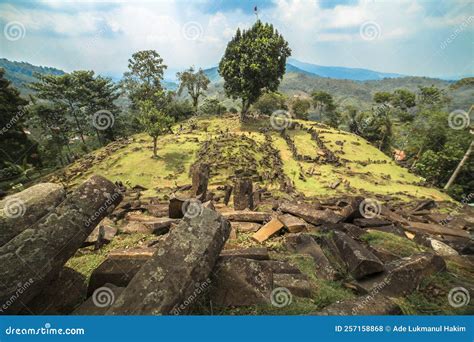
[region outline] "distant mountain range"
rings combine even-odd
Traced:
[[[392,91],[396,89],[403,88],[413,91],[417,91],[418,87],[434,85],[447,91],[452,100],[450,106],[452,110],[457,109],[467,110],[470,106],[474,97],[474,89],[471,82],[457,82],[460,87],[452,88],[454,82],[433,78],[405,76],[397,74],[383,73],[365,69],[361,69],[338,67],[328,67],[300,62],[294,59],[290,59],[286,66],[286,73],[278,90],[290,96],[296,95],[303,96],[309,96],[314,90],[323,90],[333,94],[338,104],[353,104],[362,109],[370,107],[373,94],[378,91]],[[34,65],[24,62],[14,62],[0,57],[0,68],[6,69],[6,76],[24,96],[33,93],[26,85],[37,80],[33,73],[61,75],[64,71],[54,68]],[[223,101],[225,105],[234,106],[233,102],[224,95],[223,80],[219,74],[217,66],[203,70],[211,81],[207,95]],[[175,80],[164,80],[163,85],[170,90],[176,90],[178,86]],[[117,82],[121,78],[115,77],[113,81]]]

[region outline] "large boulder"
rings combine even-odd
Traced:
[[[58,277],[48,284],[44,288],[39,294],[26,304],[22,314],[49,315],[66,315],[72,312],[77,307],[84,302],[86,297],[87,287],[85,276],[70,268],[64,267],[60,272]]]
[[[341,258],[347,266],[350,274],[356,279],[360,279],[373,274],[382,272],[384,269],[384,265],[374,254],[341,231],[334,231],[332,238]]]
[[[192,197],[197,197],[203,200],[206,198],[207,189],[210,175],[210,169],[209,164],[205,163],[195,163],[191,169],[192,183],[191,193]]]
[[[306,254],[311,256],[314,261],[317,273],[319,277],[329,280],[333,280],[337,277],[337,273],[324,253],[322,249],[319,245],[310,235],[306,234],[298,233],[300,234],[291,234],[286,237],[286,247],[290,250],[302,254]]]
[[[419,254],[393,261],[393,262],[386,264],[386,271],[376,276],[356,282],[355,284],[359,292],[364,294],[371,293],[378,293],[392,297],[404,296],[409,294],[415,290],[421,283],[423,279],[435,273],[446,270],[446,264],[441,256],[428,253]]]
[[[0,246],[5,244],[17,235],[28,228],[35,223],[64,200],[66,194],[64,188],[60,185],[52,183],[42,183],[33,186],[17,194],[11,195],[0,201]]]
[[[17,284],[30,281],[31,285],[23,293],[19,299],[14,301],[8,308],[9,313],[16,313],[22,302],[26,302],[38,294],[48,282],[58,275],[63,266],[83,243],[98,223],[121,201],[122,197],[113,183],[100,176],[93,176],[80,186],[59,205],[45,217],[18,235],[0,248],[0,302],[6,302],[17,294]]]
[[[104,315],[107,311],[121,294],[125,288],[119,287],[113,284],[108,283],[95,290],[93,294],[83,303],[78,307],[70,314],[75,315],[86,315],[93,316]]]
[[[208,284],[208,278],[230,233],[231,228],[229,222],[216,212],[209,209],[204,208],[199,216],[183,219],[168,235],[161,243],[151,259],[145,263],[107,313],[113,315],[125,315],[129,314],[148,315],[155,315],[177,313],[185,313],[189,308],[190,298],[195,299],[197,289],[201,289],[201,284]]]
[[[236,257],[238,258],[228,258],[224,259],[216,265],[215,273],[211,279],[212,288],[210,292],[210,298],[214,306],[218,308],[223,308],[231,306],[244,306],[260,304],[267,304],[270,302],[273,280],[272,270],[264,263],[254,260]]]

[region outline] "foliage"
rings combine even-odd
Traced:
[[[134,53],[128,62],[129,71],[124,73],[123,79],[121,83],[122,88],[131,100],[133,108],[135,109],[139,107],[141,102],[149,100],[153,101],[157,99],[157,95],[163,90],[161,83],[163,79],[164,70],[168,67],[163,64],[163,60],[155,50],[145,50]]]
[[[261,114],[270,115],[277,110],[286,110],[287,108],[285,101],[285,97],[283,94],[275,92],[269,92],[261,95],[258,99],[253,105],[253,108]]]
[[[340,114],[336,112],[336,106],[334,102],[333,96],[327,92],[323,91],[315,91],[311,94],[315,108],[318,110],[320,117],[323,117],[323,122],[324,122],[332,127],[336,128],[339,126],[341,119]]]
[[[293,101],[292,106],[292,110],[295,115],[296,118],[301,119],[307,120],[308,118],[308,110],[309,110],[311,106],[311,102],[309,100],[305,99],[298,98]]]
[[[197,110],[199,97],[204,94],[204,91],[207,90],[210,81],[202,69],[196,72],[192,66],[189,69],[179,73],[177,73],[177,77],[180,81],[180,85],[178,91],[178,95],[182,95],[181,94],[185,88],[192,99],[194,109]]]
[[[203,104],[199,107],[199,113],[205,115],[220,115],[226,112],[226,107],[221,104],[217,99],[206,99]]]
[[[26,113],[25,106],[28,102],[21,98],[18,90],[11,86],[11,82],[4,78],[4,70],[0,68],[0,160],[0,168],[6,167],[6,165],[17,164],[26,158],[28,163],[39,165],[41,161],[37,153],[37,144],[31,141],[23,129],[24,127]]]
[[[391,142],[392,138],[392,122],[390,118],[390,112],[387,106],[381,105],[383,106],[375,107],[369,112],[362,113],[359,118],[358,129],[360,131],[360,135],[369,141],[386,153],[390,153]]]
[[[151,100],[150,100],[140,102],[140,113],[139,120],[143,127],[146,133],[152,137],[153,141],[153,155],[156,159],[157,155],[157,140],[159,136],[170,130],[170,126],[171,126],[173,122],[173,118],[164,113],[163,111],[159,110]]]
[[[286,60],[291,54],[291,51],[282,35],[275,30],[271,24],[264,24],[259,20],[248,30],[242,30],[238,29],[235,35],[227,46],[224,55],[219,64],[219,74],[225,79],[224,88],[226,95],[235,99],[240,98],[242,102],[241,120],[245,119],[246,114],[249,108],[260,96],[264,91],[276,91],[285,72]]]

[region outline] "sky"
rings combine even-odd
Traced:
[[[474,75],[474,0],[229,0],[67,1],[0,1],[0,56],[11,60],[28,62],[35,65],[52,66],[69,72],[75,70],[93,70],[103,75],[119,78],[127,68],[128,60],[135,51],[153,49],[161,55],[168,68],[166,79],[173,79],[176,72],[192,65],[205,68],[217,65],[224,52],[226,45],[238,28],[249,28],[258,19],[272,23],[283,35],[292,49],[292,58],[320,65],[362,68],[410,75],[448,78],[461,75]]]

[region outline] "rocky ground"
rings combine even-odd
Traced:
[[[233,176],[231,183],[209,185],[216,167],[203,158],[201,162],[193,163],[190,172],[191,183],[173,188],[164,196],[142,196],[149,190],[141,186],[132,187],[97,176],[66,192],[53,183],[37,185],[0,201],[2,227],[17,227],[0,231],[0,291],[1,313],[38,314],[286,314],[339,315],[390,314],[473,314],[474,308],[468,298],[474,289],[472,230],[474,226],[472,208],[453,202],[437,202],[431,199],[404,202],[385,197],[341,196],[319,200],[299,194],[282,197],[255,183],[254,176],[244,171]],[[293,186],[281,178],[282,187]]]

